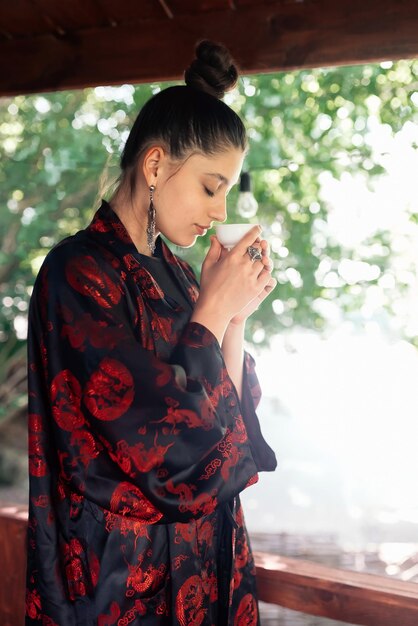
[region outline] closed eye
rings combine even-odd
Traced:
[[[204,189],[207,195],[211,196],[209,197],[214,197],[215,194],[205,186],[204,185]]]

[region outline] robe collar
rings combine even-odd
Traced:
[[[154,300],[158,297],[162,299],[164,295],[161,289],[147,269],[143,266],[138,258],[138,251],[132,239],[123,223],[107,201],[102,199],[101,204],[94,215],[92,220],[86,230],[97,239],[108,249],[112,249],[121,259],[125,267],[141,285],[145,293],[149,292],[151,286]],[[158,236],[156,240],[156,247],[162,257],[170,266],[176,276],[185,296],[192,304],[196,302],[198,295],[197,282],[188,264],[174,255],[162,238]]]

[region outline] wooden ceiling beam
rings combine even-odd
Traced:
[[[150,20],[109,27],[89,28],[60,36],[56,34],[0,40],[0,96],[78,88],[91,86],[181,79],[184,69],[190,61],[196,40],[208,38],[224,42],[230,49],[243,73],[268,72],[306,67],[328,66],[415,57],[418,57],[418,2],[414,0],[304,0],[297,2],[261,2],[258,6],[236,4],[237,8],[191,15],[178,15],[171,19]]]

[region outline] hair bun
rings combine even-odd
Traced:
[[[238,77],[238,70],[227,48],[221,44],[207,40],[203,40],[197,44],[195,51],[196,57],[195,59],[186,70],[184,75],[185,83],[190,87],[196,88],[220,99],[230,90],[236,85]]]

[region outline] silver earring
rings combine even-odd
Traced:
[[[156,213],[153,201],[153,194],[155,190],[155,186],[151,184],[149,188],[150,196],[150,202],[148,212],[148,223],[146,233],[147,231],[147,244],[152,254],[154,254],[155,248],[155,229],[156,225],[155,218]]]

